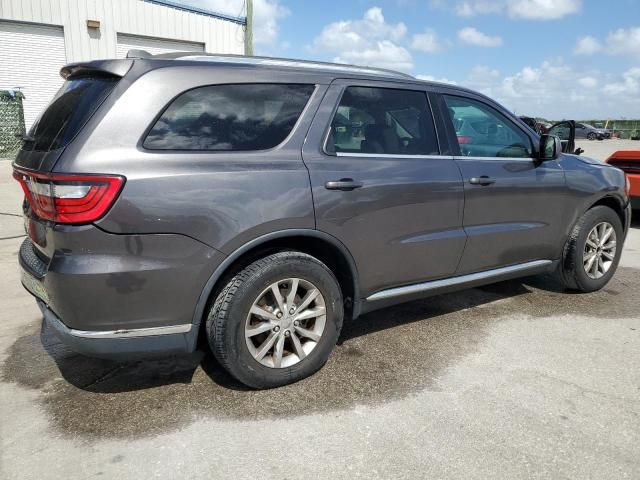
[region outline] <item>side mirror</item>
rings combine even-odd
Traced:
[[[552,135],[544,134],[540,136],[539,155],[539,159],[542,161],[556,160],[559,157],[563,150],[562,146],[562,142],[559,137]]]

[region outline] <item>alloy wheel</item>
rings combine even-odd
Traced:
[[[318,344],[323,334],[326,322],[326,311],[325,300],[319,289],[309,281],[298,278],[287,278],[274,283],[261,292],[253,303],[246,319],[244,332],[247,346],[253,358],[263,365],[273,368],[284,368],[297,364],[309,355]]]
[[[599,279],[607,273],[611,267],[615,258],[617,246],[615,229],[609,222],[601,222],[592,228],[587,237],[584,248],[583,257],[584,270],[589,277],[593,279]]]

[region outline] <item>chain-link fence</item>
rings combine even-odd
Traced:
[[[20,91],[0,90],[0,159],[9,158],[13,158],[21,145],[22,137],[25,133],[25,125],[23,105],[23,100],[24,96]]]
[[[583,121],[582,123],[590,124],[599,128],[603,128],[605,127],[611,130],[613,136],[622,139],[640,140],[640,120],[630,120],[627,119],[623,120],[593,120]]]

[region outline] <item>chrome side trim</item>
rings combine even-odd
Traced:
[[[453,156],[454,160],[465,161],[465,160],[476,161],[484,161],[488,160],[497,161],[521,161],[534,162],[539,160],[534,157],[489,157],[467,156]]]
[[[554,262],[550,260],[537,260],[516,265],[494,269],[476,273],[427,282],[384,290],[371,295],[366,298],[368,302],[381,300],[394,297],[418,293],[445,287],[460,285],[480,280],[488,279],[512,273],[522,272],[536,268],[550,265]]]
[[[66,326],[42,301],[38,301],[37,303],[46,320],[51,322],[55,322],[56,326],[65,333],[71,336],[88,339],[109,339],[128,338],[174,334],[187,333],[191,330],[193,324],[186,324],[170,326],[155,327],[132,329],[106,330],[104,331],[88,331],[73,329]]]
[[[76,337],[85,338],[103,339],[126,338],[175,334],[183,333],[187,333],[191,330],[192,324],[184,324],[182,325],[156,327],[133,329],[127,329],[100,331],[86,331],[73,329],[69,329],[69,334]]]
[[[354,157],[377,158],[404,159],[451,159],[451,156],[441,155],[404,155],[368,153],[335,152],[335,155],[339,157]]]

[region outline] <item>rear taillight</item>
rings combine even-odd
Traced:
[[[631,192],[631,183],[630,179],[628,175],[625,175],[625,193],[627,197],[629,197]]]
[[[473,137],[469,136],[457,136],[458,142],[460,144],[472,144],[473,142]]]
[[[103,216],[113,204],[124,184],[124,177],[112,175],[86,175],[45,173],[35,172],[14,167],[14,178],[20,183],[31,208],[36,215],[45,220],[68,224],[78,224],[89,223],[97,220]]]

